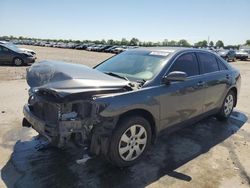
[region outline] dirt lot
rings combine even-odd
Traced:
[[[1,172],[0,187],[113,187],[215,187],[250,187],[250,119],[250,102],[249,98],[250,94],[250,61],[246,62],[236,62],[231,64],[241,70],[242,78],[242,87],[237,107],[227,122],[220,122],[211,117],[193,125],[169,135],[163,135],[142,160],[134,166],[123,169],[116,168],[105,162],[100,158],[96,158],[90,159],[86,164],[77,164],[76,160],[82,157],[83,151],[72,149],[68,149],[63,151],[51,148],[45,149],[39,149],[43,142],[36,138],[36,132],[30,129],[21,127],[22,117],[22,106],[27,100],[27,91],[28,87],[25,81],[25,67],[0,66],[0,148],[0,166]],[[38,53],[38,60],[62,60],[70,62],[74,62],[92,66],[111,56],[111,54],[89,52],[74,50],[27,46]]]

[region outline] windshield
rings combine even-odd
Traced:
[[[21,51],[17,46],[12,43],[6,43],[2,46],[4,46],[10,49],[11,50],[20,52]]]
[[[130,80],[149,80],[151,79],[159,72],[163,65],[163,63],[166,59],[169,53],[156,52],[134,51],[127,51],[111,58],[94,68],[102,72],[107,73],[114,73],[127,78]]]

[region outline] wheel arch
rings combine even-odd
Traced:
[[[19,58],[17,59],[19,59],[23,62],[21,63],[24,63],[24,59],[16,55],[12,58],[12,62],[14,65],[15,61],[14,63],[15,59]]]
[[[238,92],[236,87],[234,86],[230,88],[229,91],[229,92],[232,91],[234,92],[235,96],[234,108],[236,106],[238,97]]]
[[[126,112],[125,112],[119,116],[118,122],[130,116],[134,116],[137,115],[142,117],[146,119],[150,124],[152,136],[152,141],[153,143],[156,139],[158,132],[156,122],[154,116],[148,111],[144,109],[132,109],[134,110],[130,110]]]

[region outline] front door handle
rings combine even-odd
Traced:
[[[205,83],[204,81],[199,81],[197,84],[198,87],[204,87]]]
[[[228,73],[226,76],[226,80],[227,78],[229,80],[231,77]]]

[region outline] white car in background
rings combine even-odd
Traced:
[[[244,52],[248,54],[248,59],[250,59],[250,49],[241,49],[240,51]]]

